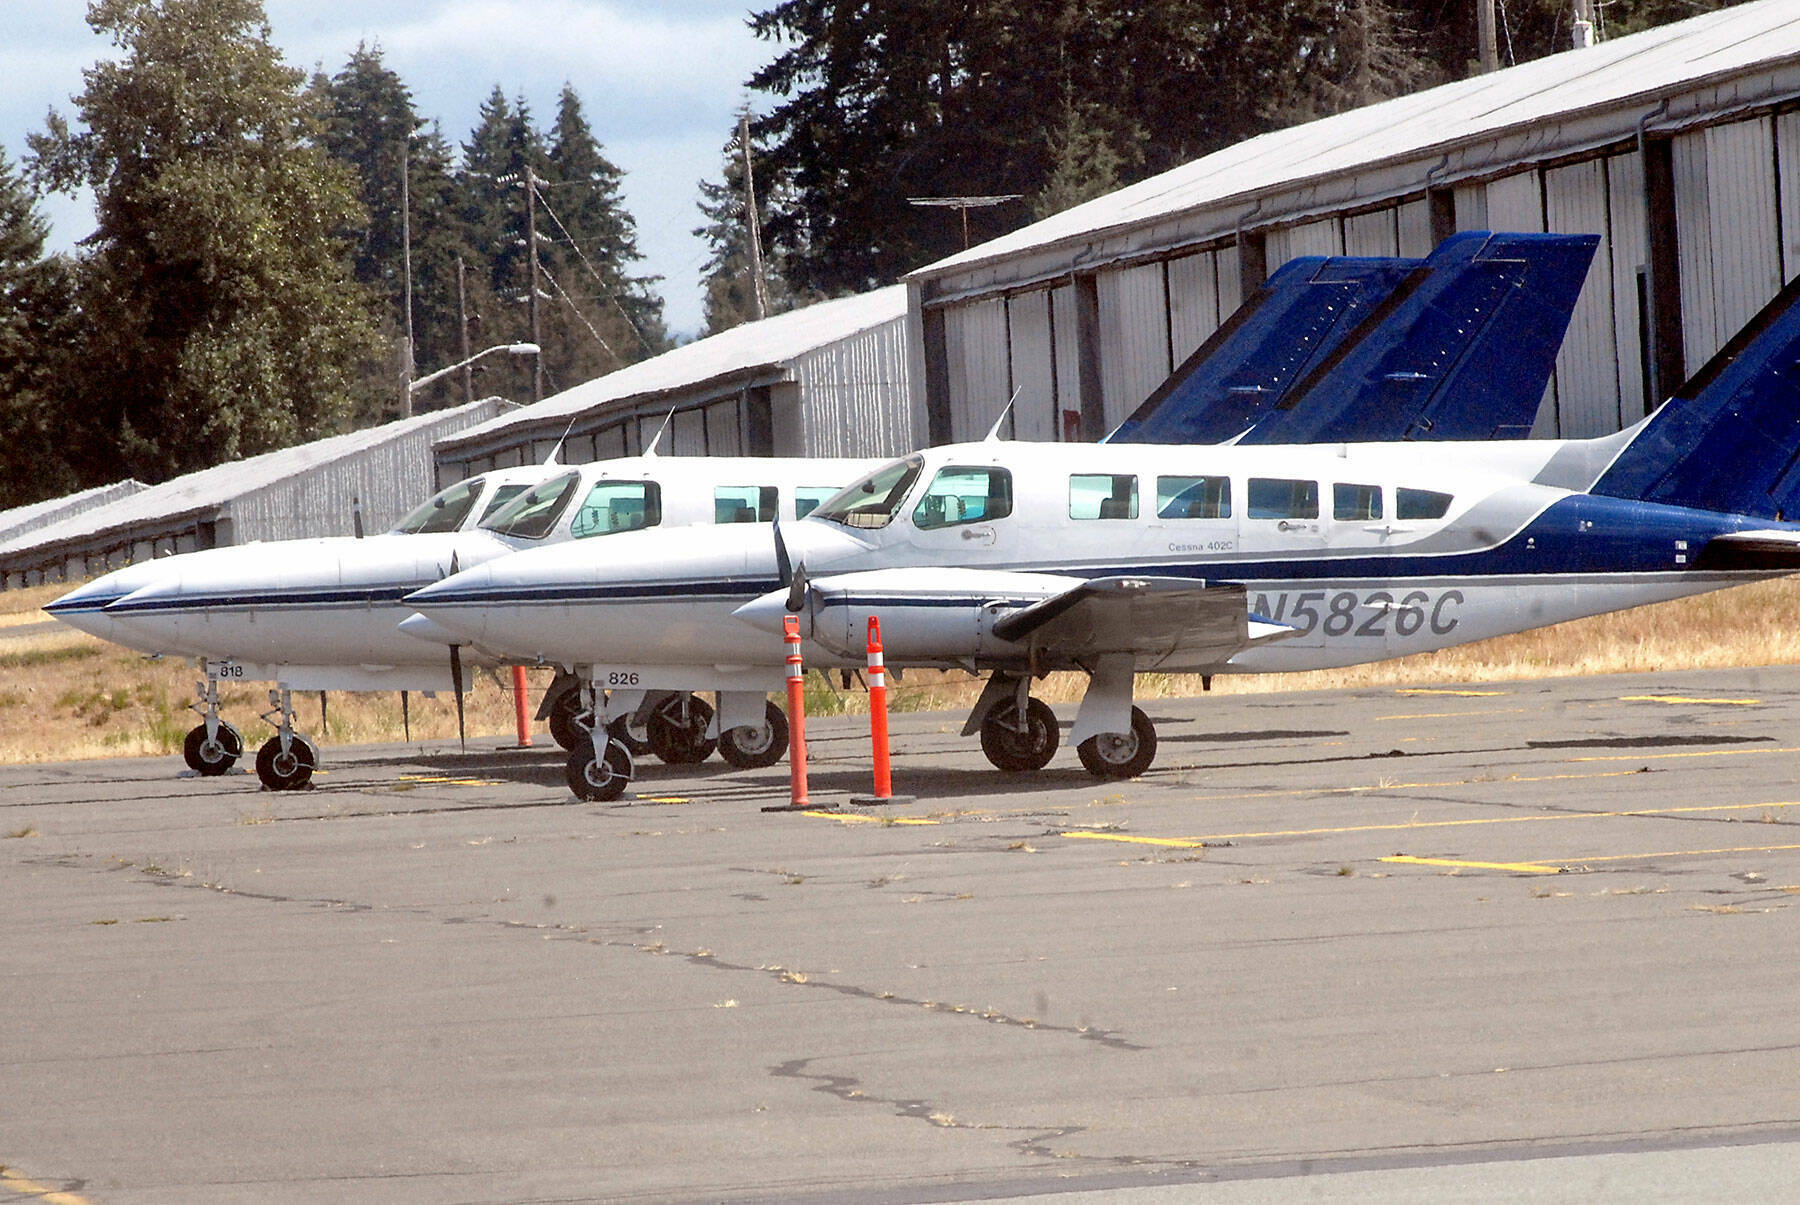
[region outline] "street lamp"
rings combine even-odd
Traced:
[[[523,342],[489,347],[459,362],[435,371],[415,380],[408,375],[410,362],[403,369],[401,396],[401,417],[410,417],[412,410],[412,397],[417,391],[494,353],[505,353],[517,356],[541,356],[541,348],[537,343]]]

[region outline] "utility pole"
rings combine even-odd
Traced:
[[[529,265],[529,308],[530,342],[541,348],[539,313],[539,276],[538,243],[536,228],[536,187],[539,181],[528,162],[522,165],[527,207],[527,246]],[[534,358],[532,373],[532,401],[536,402],[542,400],[542,357],[541,352]]]
[[[759,214],[755,194],[750,136],[749,113],[747,107],[741,115],[740,136],[744,165],[745,198],[750,267],[753,317],[758,321],[767,316],[768,302],[765,278],[763,269]]]
[[[1478,36],[1478,47],[1480,70],[1482,74],[1494,73],[1498,68],[1494,0],[1477,0]]]
[[[465,283],[466,270],[464,258],[460,254],[456,258],[457,269],[460,357],[464,362],[470,359]],[[465,364],[462,375],[465,404],[473,401],[472,368]]]
[[[1595,7],[1594,0],[1574,0],[1574,19],[1572,31],[1572,44],[1575,49],[1591,48],[1595,42]]]
[[[409,148],[404,138],[400,147],[400,174],[401,192],[405,327],[403,358],[403,374],[405,381],[401,393],[401,418],[412,416],[412,391],[410,385],[416,371],[413,314],[412,271],[410,251],[410,231]]]

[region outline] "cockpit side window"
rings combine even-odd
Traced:
[[[1380,486],[1346,483],[1333,483],[1333,520],[1341,522],[1364,521],[1381,519],[1383,514],[1382,492]]]
[[[798,519],[808,516],[838,492],[837,487],[821,486],[797,486],[794,490],[794,517]]]
[[[1286,479],[1251,478],[1248,482],[1248,516],[1252,519],[1317,519],[1319,515],[1318,483],[1314,481]]]
[[[391,530],[398,534],[425,534],[456,531],[472,509],[480,494],[484,481],[483,477],[475,477],[447,487],[410,512]]]
[[[775,486],[720,486],[715,488],[715,524],[772,522],[776,519],[778,491]]]
[[[578,539],[646,528],[661,524],[660,484],[653,481],[601,480],[592,486],[571,522],[571,537]]]
[[[913,510],[913,523],[921,531],[998,519],[1010,515],[1012,507],[1012,482],[1010,472],[1002,468],[986,466],[946,466],[939,470]]]
[[[1426,520],[1442,518],[1447,512],[1453,500],[1453,495],[1434,491],[1401,487],[1396,490],[1396,519],[1401,520]]]
[[[490,518],[509,502],[528,488],[526,484],[498,485],[480,517],[483,522]]]
[[[1230,479],[1223,476],[1162,476],[1157,478],[1157,517],[1163,519],[1211,519],[1230,518],[1232,513]]]
[[[579,479],[579,474],[571,472],[535,486],[521,495],[480,526],[501,535],[527,539],[539,539],[548,534],[570,501]]]
[[[882,467],[864,479],[845,488],[815,509],[811,517],[825,519],[851,528],[874,529],[886,527],[898,513],[922,468],[922,458],[912,456]]]

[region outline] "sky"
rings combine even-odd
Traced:
[[[772,98],[750,92],[743,82],[778,53],[777,45],[755,39],[746,24],[750,11],[774,7],[770,0],[264,0],[274,43],[291,66],[336,75],[360,42],[380,46],[386,63],[410,89],[420,116],[437,120],[450,146],[460,148],[479,118],[479,106],[498,82],[510,98],[523,96],[539,129],[550,126],[563,83],[572,84],[607,155],[622,171],[624,204],[636,222],[642,260],[636,273],[659,276],[671,333],[694,336],[703,324],[700,272],[708,251],[690,232],[704,220],[696,207],[699,180],[719,178],[736,110],[746,100],[766,111]],[[116,50],[86,24],[87,0],[0,0],[0,144],[15,165],[27,154],[26,134],[43,129],[46,112],[53,108],[76,121],[71,97],[83,89],[82,70]],[[39,209],[52,225],[52,249],[66,250],[93,230],[91,199],[51,197]]]

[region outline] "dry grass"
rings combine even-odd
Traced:
[[[1513,680],[1552,676],[1800,664],[1800,580],[1790,578],[1588,619],[1443,651],[1347,669],[1283,675],[1223,675],[1214,680],[1215,692],[1232,693]],[[0,763],[173,753],[197,719],[185,706],[194,696],[195,670],[183,662],[151,661],[68,628],[9,635],[9,630],[46,620],[39,607],[70,588],[60,585],[0,593]],[[398,695],[331,694],[328,731],[320,729],[317,696],[296,699],[303,728],[331,743],[394,741],[403,736]],[[959,709],[971,705],[980,683],[965,674],[914,671],[889,691],[895,710]],[[467,700],[470,734],[486,740],[512,732],[511,696],[494,677],[477,675]],[[265,686],[223,688],[224,711],[254,749],[271,731],[255,717],[268,706]],[[412,735],[419,740],[455,736],[454,704],[447,695],[412,698]],[[816,676],[808,676],[808,708],[816,714],[865,713],[866,694],[834,691]],[[1201,692],[1198,676],[1140,676],[1139,697],[1184,697]],[[1058,673],[1033,692],[1053,703],[1074,702],[1084,689],[1080,675]],[[547,670],[531,672],[533,702],[549,678]]]

